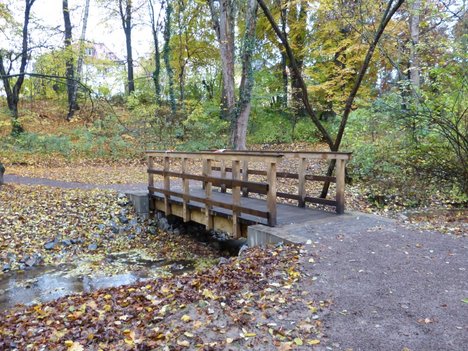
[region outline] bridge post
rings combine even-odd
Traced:
[[[344,197],[345,189],[345,170],[346,160],[341,159],[337,159],[336,162],[336,214],[343,214],[345,207],[345,195]]]
[[[220,167],[220,174],[221,178],[225,179],[226,177],[226,169],[225,160],[221,160]],[[221,191],[222,193],[226,193],[226,184],[222,184],[221,187]]]
[[[267,172],[267,181],[269,186],[267,196],[267,206],[269,215],[268,220],[268,225],[275,226],[277,222],[277,216],[276,199],[277,195],[276,178],[277,166],[276,162],[271,162],[268,167]]]
[[[205,207],[205,220],[206,230],[210,230],[214,228],[213,217],[211,213],[211,209],[212,207],[210,203],[210,201],[212,197],[212,182],[212,180],[205,181],[205,195],[207,202],[206,200]],[[212,160],[210,159],[205,159],[204,162],[204,168],[203,175],[205,179],[211,177],[212,167]]]
[[[239,185],[233,185],[232,190],[232,195],[233,207],[232,211],[233,215],[232,217],[233,227],[233,233],[234,238],[239,238],[241,234],[239,218],[239,210],[241,195],[241,190]],[[240,180],[240,160],[232,160],[232,180]]]
[[[242,166],[242,180],[247,182],[248,180],[248,163],[250,163],[246,160],[244,160]],[[242,189],[242,196],[244,197],[248,197],[248,189],[249,188],[245,187],[243,188]]]
[[[170,158],[166,156],[164,158],[163,164],[164,176],[164,190],[166,191],[170,191],[170,178],[167,172],[169,172],[170,168]],[[170,201],[170,196],[167,192],[164,195],[164,201],[165,215],[167,216],[171,214]]]
[[[190,187],[189,179],[185,177],[183,177],[183,221],[187,223],[190,219],[190,214],[188,206],[189,201]],[[187,172],[187,158],[183,157],[181,167],[182,175],[185,176]]]
[[[307,164],[307,159],[303,157],[304,158],[300,158],[299,162],[298,175],[298,197],[299,195],[298,206],[301,207],[305,207],[305,199],[306,195],[305,182],[305,176]]]

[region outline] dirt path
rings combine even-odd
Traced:
[[[4,183],[10,183],[28,185],[39,185],[69,189],[78,189],[89,190],[94,189],[113,190],[121,192],[136,191],[144,191],[148,188],[146,183],[120,184],[112,184],[108,185],[98,184],[92,184],[77,182],[67,182],[54,180],[43,178],[38,178],[19,176],[15,175],[5,174],[4,177]]]
[[[316,280],[305,278],[303,288],[309,290],[317,300],[332,300],[332,305],[321,317],[325,327],[323,345],[335,350],[461,350],[465,350],[468,343],[468,303],[461,301],[468,298],[468,243],[465,238],[457,238],[437,233],[411,231],[403,228],[396,223],[376,216],[354,215],[332,225],[324,223],[310,225],[302,234],[311,241],[306,247],[316,262],[303,261],[305,273]]]

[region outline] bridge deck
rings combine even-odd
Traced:
[[[303,208],[293,205],[277,203],[277,227],[284,225],[295,223],[302,223],[313,220],[317,220],[337,216],[337,213],[321,210],[305,207]],[[241,206],[256,210],[264,210],[266,206],[266,200],[248,197],[242,197],[240,201]],[[268,226],[267,219],[247,214],[242,214],[239,219],[247,225],[258,224],[264,224]],[[232,194],[219,192],[220,191],[212,190],[211,199],[228,204],[232,203]],[[228,217],[232,216],[232,211],[216,206],[211,207],[214,215]],[[201,198],[206,198],[204,189],[191,187],[190,194]],[[205,203],[191,200],[189,204],[190,210],[199,209],[204,211]],[[170,202],[174,204],[182,205],[183,201],[182,197],[177,197],[171,196]],[[164,194],[156,192],[152,196],[160,201],[164,201]]]

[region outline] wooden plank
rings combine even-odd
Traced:
[[[151,187],[155,186],[154,185],[154,176],[152,173],[148,172],[148,185]],[[154,168],[154,160],[153,156],[148,156],[148,169],[151,170]]]
[[[226,177],[226,167],[225,160],[221,160],[220,163],[220,167],[219,169],[221,178],[225,179]],[[225,184],[221,184],[221,192],[225,193],[226,191],[226,186]],[[212,170],[214,168],[213,166]]]
[[[305,179],[307,163],[307,159],[302,157],[299,161],[298,174],[298,194],[299,198],[298,205],[300,207],[305,207],[305,199],[306,195],[305,184]]]
[[[332,177],[315,175],[307,175],[306,174],[305,179],[309,181],[324,181],[322,182],[328,181],[334,183],[336,182],[336,177]],[[299,177],[297,173],[284,172],[277,172],[277,178],[279,178],[298,179]],[[255,170],[249,169],[248,172],[249,175],[260,175],[265,176],[267,175],[267,171],[259,170]],[[220,171],[220,167],[213,167],[212,170],[216,171]],[[232,172],[231,168],[226,168],[227,173],[228,172]]]
[[[233,235],[236,239],[240,237],[241,233],[240,228],[239,216],[240,212],[234,209],[233,211],[233,215],[232,219],[233,223],[233,232],[232,230]],[[232,204],[237,207],[240,206],[241,192],[240,194],[241,188],[237,184],[232,187]],[[240,176],[240,160],[232,160],[232,181],[239,180]]]
[[[267,208],[269,213],[268,224],[271,226],[275,226],[277,221],[277,214],[276,199],[277,193],[276,195],[277,190],[276,185],[276,162],[271,162],[268,167],[268,172],[267,176],[268,180],[269,188],[267,195]]]
[[[345,169],[346,161],[344,160],[337,160],[336,163],[336,213],[338,214],[342,214],[344,213],[345,205],[345,199],[344,195],[345,191]]]
[[[242,179],[244,182],[248,182],[248,161],[243,161],[242,166]],[[248,197],[248,196],[249,190],[248,192],[248,187],[242,187],[242,196],[244,197]]]
[[[205,185],[205,196],[207,201],[205,204],[205,221],[206,229],[209,230],[213,229],[213,219],[211,211],[211,207],[212,207],[210,203],[212,194],[212,182],[210,181],[212,161],[210,159],[206,159],[205,161],[204,159],[204,174],[203,174],[206,180]]]
[[[191,201],[190,206],[202,209],[204,209],[206,204],[223,208],[233,211],[237,211],[237,212],[251,215],[263,218],[268,218],[269,215],[267,211],[258,210],[256,209],[243,206],[238,206],[228,203],[194,195],[191,194],[188,196],[190,200],[201,203],[203,205],[197,205]],[[152,192],[158,192],[164,195],[162,197],[154,194],[153,197],[155,197],[164,199],[164,196],[166,194],[171,196],[171,201],[176,200],[173,198],[183,198],[185,194],[183,192],[173,191],[167,191],[163,188],[151,187]],[[213,212],[213,209],[210,210]]]
[[[277,197],[289,199],[295,200],[299,201],[300,200],[300,196],[296,194],[293,194],[281,192],[277,192]]]
[[[267,194],[268,188],[268,184],[264,183],[254,182],[245,182],[241,180],[224,179],[222,178],[209,176],[186,174],[175,172],[167,172],[167,176],[206,182],[210,181],[213,186],[223,186],[223,185],[227,188],[231,188],[234,186],[246,187],[250,192],[261,194]],[[151,173],[155,174],[162,175],[166,174],[163,170],[152,170]]]
[[[217,161],[225,160],[226,161],[230,161],[237,160],[241,161],[268,162],[276,162],[283,156],[280,154],[274,154],[268,155],[260,153],[248,153],[248,154],[240,152],[219,153],[203,152],[189,152],[167,151],[156,151],[148,150],[145,155],[159,157],[180,158],[184,157],[190,159],[211,159]]]
[[[164,169],[164,178],[163,182],[165,191],[169,191],[170,189],[170,177],[166,174],[169,172],[170,166],[170,161],[169,157],[164,157],[163,165]],[[165,211],[165,215],[167,216],[171,214],[170,208],[170,204],[169,199],[170,201],[170,195],[165,195],[164,205]]]
[[[349,160],[352,156],[352,152],[348,152],[314,151],[279,151],[257,150],[227,150],[222,153],[225,154],[237,154],[241,153],[248,154],[256,154],[254,155],[262,154],[268,156],[281,155],[285,158],[298,158],[319,159],[340,159]]]
[[[182,212],[183,221],[186,222],[190,221],[190,213],[188,205],[190,200],[189,198],[190,192],[190,186],[189,179],[184,177],[183,180],[183,214]],[[187,171],[187,160],[186,158],[182,158],[182,162],[181,167],[182,175],[185,175]]]
[[[318,204],[333,206],[337,206],[335,205],[337,204],[335,200],[326,199],[313,197],[305,197],[305,202],[308,202]]]

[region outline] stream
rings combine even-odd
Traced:
[[[180,274],[194,269],[194,261],[177,261],[153,260],[143,257],[136,252],[123,252],[107,255],[104,260],[107,272],[114,271],[118,274],[88,273],[83,267],[101,264],[96,261],[82,261],[72,264],[65,264],[58,266],[47,266],[37,267],[22,271],[16,271],[8,272],[0,276],[0,311],[10,308],[17,304],[23,304],[27,305],[51,301],[70,294],[91,292],[99,289],[132,284],[166,274]]]

